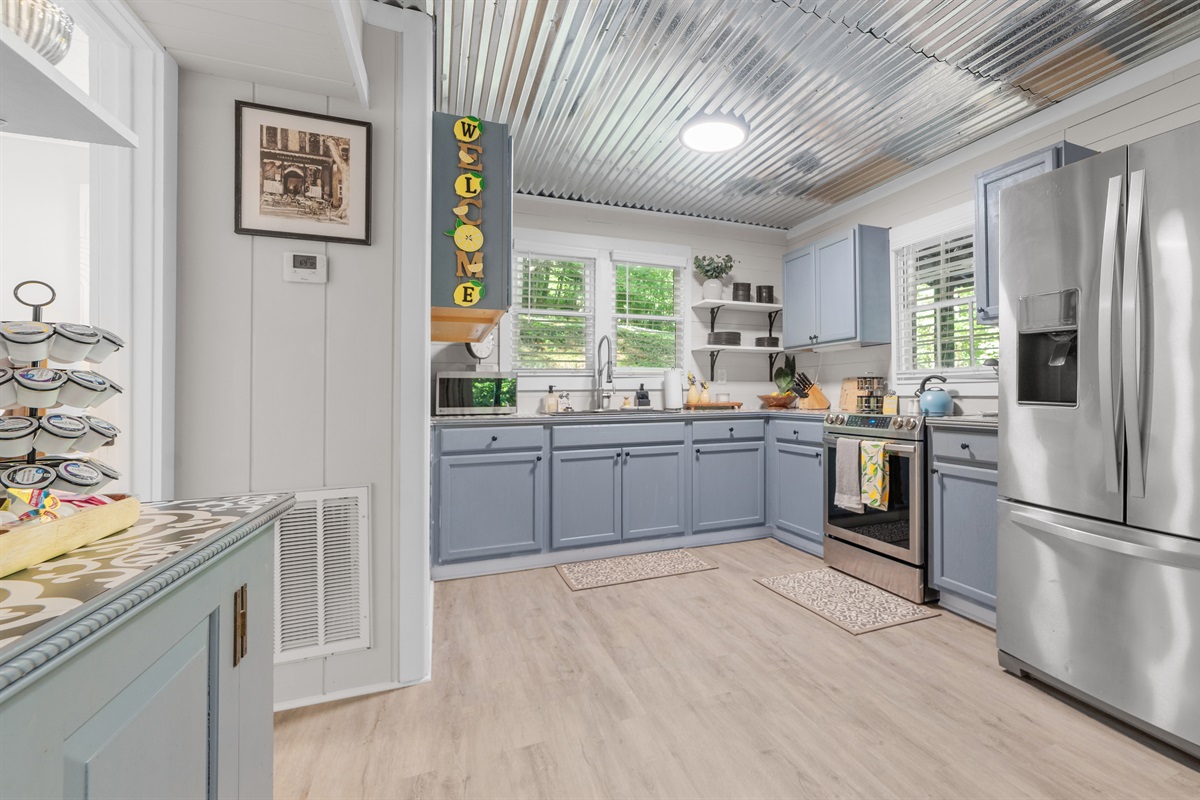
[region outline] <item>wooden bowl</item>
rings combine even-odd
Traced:
[[[791,393],[781,395],[759,395],[758,397],[767,408],[789,408],[798,399],[798,395]]]

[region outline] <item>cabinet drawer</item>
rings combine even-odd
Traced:
[[[998,437],[996,433],[984,431],[935,429],[931,433],[933,460],[950,459],[965,462],[993,465],[998,463]]]
[[[672,422],[648,423],[610,423],[594,425],[561,425],[553,427],[552,442],[554,449],[565,448],[600,446],[618,446],[646,444],[680,444],[685,442],[685,422]]]
[[[790,443],[803,443],[817,445],[822,444],[822,424],[819,416],[812,419],[776,420],[771,420],[772,434],[776,441]]]
[[[453,428],[446,428],[441,431],[441,453],[472,452],[489,452],[528,449],[540,449],[543,445],[543,429],[539,426],[497,426]]]
[[[694,442],[708,442],[727,441],[764,438],[764,423],[763,419],[745,420],[729,420],[721,420],[699,421],[692,423],[692,437]]]

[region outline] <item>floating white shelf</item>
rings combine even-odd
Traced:
[[[730,346],[716,345],[705,345],[693,348],[693,352],[719,352],[723,351],[738,352],[751,352],[767,354],[777,354],[783,352],[783,348],[762,347],[747,345]]]
[[[137,148],[137,135],[80,89],[6,26],[0,25],[0,118],[5,122],[0,131],[40,137]]]
[[[767,313],[782,310],[783,306],[779,304],[762,303],[750,301],[714,300],[704,300],[692,305],[692,309],[705,309],[724,308],[741,311],[756,311]]]

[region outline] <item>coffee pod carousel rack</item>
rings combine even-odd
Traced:
[[[108,494],[109,503],[79,510],[69,516],[45,515],[41,524],[29,522],[11,527],[0,525],[0,578],[11,574],[130,527],[140,517],[140,502],[134,497],[121,494]],[[27,481],[48,470],[55,473],[54,483],[65,470],[70,474],[102,474],[105,483],[120,476],[116,472],[86,457],[73,456],[70,447],[64,446],[64,452],[39,452],[32,442],[27,453],[0,459],[0,476],[8,476],[15,471],[14,480],[20,480],[21,467],[28,467]],[[44,309],[55,301],[57,293],[49,283],[34,280],[19,283],[12,292],[19,303],[31,309],[31,322],[43,324]],[[43,418],[53,409],[25,406],[14,403],[5,407],[5,415],[12,413],[34,419],[38,425],[32,437],[38,440]],[[49,351],[58,332],[52,332],[46,341],[47,357],[29,361],[27,366],[16,366],[27,362],[23,359],[13,359],[14,373],[49,369]],[[49,295],[39,303],[31,299],[31,292],[37,291],[37,286]],[[10,482],[5,479],[4,499],[9,499]],[[39,504],[46,498],[42,494]]]

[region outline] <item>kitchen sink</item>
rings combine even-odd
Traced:
[[[580,410],[551,412],[548,416],[564,416],[568,417],[577,416],[587,416],[599,414],[632,414],[652,412],[665,413],[664,410],[644,407],[635,407],[631,408],[592,409],[584,410]]]

